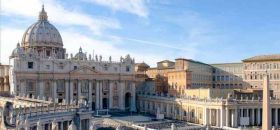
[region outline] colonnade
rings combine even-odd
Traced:
[[[236,128],[244,126],[248,127],[255,126],[262,126],[262,105],[257,105],[254,101],[250,106],[250,102],[241,102],[238,104],[225,104],[221,101],[214,101],[210,102],[203,100],[197,100],[193,99],[189,100],[175,100],[171,98],[166,97],[150,96],[139,96],[138,105],[140,112],[150,113],[155,115],[159,112],[160,114],[164,114],[165,118],[170,118],[178,120],[183,120],[188,122],[220,128],[227,128],[231,127]],[[272,105],[271,113],[271,122],[273,127],[277,128],[279,127],[280,121],[279,115],[280,109],[279,105]]]

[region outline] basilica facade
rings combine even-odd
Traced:
[[[82,99],[88,103],[91,110],[98,110],[111,109],[135,111],[135,88],[134,65],[134,59],[129,56],[122,57],[117,61],[112,61],[111,56],[105,62],[101,55],[96,55],[92,54],[88,55],[79,47],[78,53],[74,55],[72,54],[68,55],[65,48],[63,48],[63,41],[59,32],[48,20],[47,13],[43,7],[39,14],[38,21],[28,27],[23,36],[21,43],[18,43],[10,57],[10,79],[10,94],[17,96],[22,96],[30,98],[38,98],[43,100],[47,100],[59,103],[77,104]]]

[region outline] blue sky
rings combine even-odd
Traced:
[[[8,57],[22,36],[27,27],[36,21],[43,2],[49,17],[49,21],[57,27],[61,34],[63,39],[64,45],[68,53],[76,53],[80,46],[87,52],[102,55],[106,58],[112,55],[114,60],[119,60],[119,57],[128,54],[135,58],[138,63],[144,61],[153,66],[159,61],[166,59],[172,60],[179,57],[197,60],[208,63],[240,62],[241,60],[252,56],[264,54],[274,54],[279,53],[280,38],[280,13],[279,9],[280,1],[272,0],[268,2],[263,0],[167,0],[79,0],[26,0],[22,1],[16,0],[1,0],[1,33],[2,37],[1,42],[2,46],[1,53],[2,55],[1,62],[8,63]]]

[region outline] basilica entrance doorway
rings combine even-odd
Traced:
[[[131,93],[127,92],[125,95],[125,107],[126,111],[129,111],[131,106]]]
[[[108,109],[108,98],[103,98],[102,102],[103,100],[103,109]]]
[[[92,102],[92,110],[95,110],[95,102]]]

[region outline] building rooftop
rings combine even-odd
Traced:
[[[173,61],[167,60],[162,60],[164,61],[160,61],[157,63],[168,62],[175,63]]]
[[[260,55],[249,58],[243,60],[243,62],[247,62],[258,61],[280,61],[280,54],[273,54],[271,55]]]
[[[135,63],[135,67],[136,66],[149,67],[151,67],[149,65],[144,62],[141,63]]]

